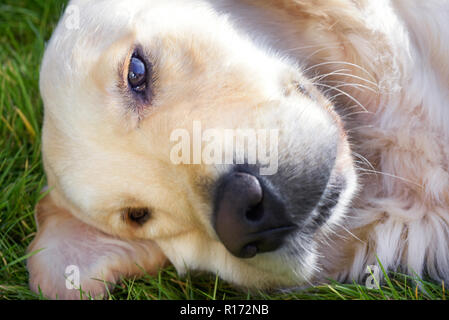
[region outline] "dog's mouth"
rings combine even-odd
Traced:
[[[334,173],[329,170],[328,174],[292,177],[287,179],[282,176],[282,171],[271,177],[259,176],[248,166],[242,167],[240,166],[220,178],[215,191],[213,219],[213,226],[219,239],[230,253],[239,258],[252,258],[258,254],[272,252],[281,248],[291,236],[299,233],[311,237],[331,216],[340,199],[341,194],[346,188],[345,178],[341,175]]]

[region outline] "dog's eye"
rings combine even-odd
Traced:
[[[130,208],[126,209],[126,214],[129,220],[136,223],[140,225],[144,224],[150,217],[150,210],[147,208]]]
[[[138,55],[133,55],[129,64],[128,77],[128,82],[132,90],[138,93],[145,92],[147,86],[148,80],[148,72],[147,67],[144,61]]]

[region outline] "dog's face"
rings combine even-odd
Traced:
[[[319,238],[340,220],[355,190],[356,178],[344,129],[331,104],[301,72],[296,64],[263,47],[259,47],[244,35],[237,32],[229,21],[204,3],[185,1],[155,1],[78,1],[71,3],[79,9],[79,28],[69,28],[64,17],[57,28],[46,52],[41,71],[41,90],[45,106],[43,137],[44,164],[53,199],[79,219],[108,233],[127,239],[146,239],[155,241],[179,271],[187,268],[211,271],[232,282],[252,287],[300,284],[312,276]],[[252,164],[246,155],[244,163],[237,163],[235,155],[252,145],[234,143],[230,161],[195,161],[195,151],[204,152],[208,141],[196,142],[199,125],[202,132],[224,133],[244,129],[256,132],[258,151],[265,144],[268,162],[259,158]],[[225,159],[225,147],[232,143],[224,140],[220,149],[215,149],[214,159]],[[180,150],[177,138],[191,137],[185,149]],[[192,153],[183,159],[192,161],[177,161],[180,151]],[[179,130],[187,134],[177,136]]]

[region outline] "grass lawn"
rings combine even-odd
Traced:
[[[39,67],[45,45],[65,5],[66,1],[48,0],[1,0],[0,6],[0,189],[0,299],[39,299],[44,297],[35,294],[28,289],[28,274],[26,268],[26,248],[34,236],[36,228],[33,216],[33,209],[40,196],[40,191],[46,184],[40,157],[40,132],[43,108],[38,89]],[[227,283],[210,274],[179,276],[171,266],[160,272],[156,277],[147,276],[142,279],[127,279],[110,294],[109,299],[287,299],[445,299],[444,284],[436,284],[419,280],[422,290],[417,288],[417,282],[403,275],[390,275],[379,290],[373,290],[359,285],[333,283],[295,292],[283,293],[248,293],[237,290]]]

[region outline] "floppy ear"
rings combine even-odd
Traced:
[[[107,291],[106,283],[116,283],[122,276],[141,275],[145,272],[153,273],[166,263],[166,258],[154,242],[150,241],[125,241],[106,234],[78,220],[66,210],[55,205],[50,195],[46,195],[36,206],[36,219],[38,226],[38,233],[28,249],[29,254],[39,250],[28,259],[27,266],[30,277],[30,286],[33,291],[37,292],[41,291],[46,297],[54,299],[76,299],[93,297],[94,298],[103,298]]]

